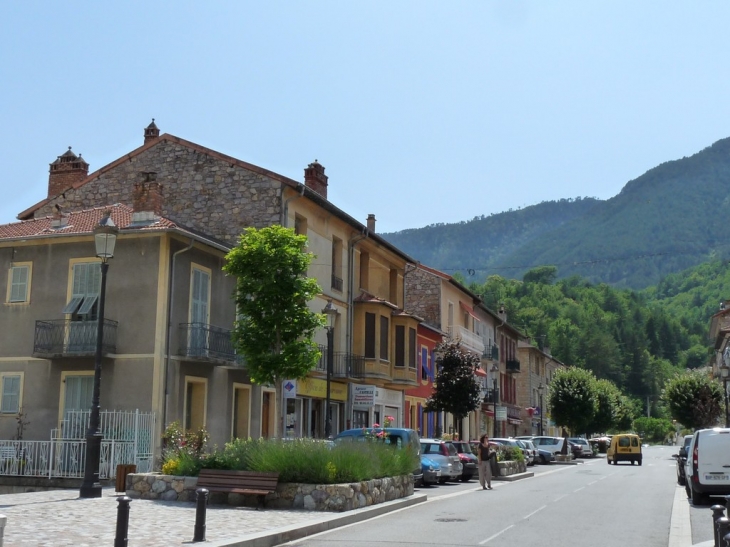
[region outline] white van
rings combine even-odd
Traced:
[[[701,505],[708,502],[708,496],[713,495],[720,496],[730,494],[730,428],[714,428],[698,430],[694,433],[687,452],[687,460],[685,465],[686,487],[687,496],[691,498],[694,505]]]

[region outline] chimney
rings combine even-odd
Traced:
[[[84,180],[88,175],[89,164],[82,159],[81,155],[77,156],[71,151],[70,145],[67,151],[50,164],[48,188],[48,198],[55,197],[78,182]]]
[[[310,163],[304,172],[305,185],[322,196],[323,198],[327,199],[328,177],[324,174],[325,168],[315,159],[314,163]]]
[[[376,219],[374,214],[368,214],[367,221],[367,228],[369,232],[375,233],[375,227]]]
[[[133,201],[133,208],[132,223],[149,222],[155,221],[157,217],[161,216],[163,202],[162,187],[159,183],[155,181],[156,173],[145,173],[146,181],[134,184],[132,195]]]
[[[51,229],[60,229],[64,228],[68,226],[68,214],[64,214],[61,210],[60,206],[57,204],[53,207],[55,207],[51,222]]]
[[[146,144],[152,140],[156,139],[160,136],[160,132],[154,121],[154,117],[151,123],[145,128],[144,135],[144,144]]]

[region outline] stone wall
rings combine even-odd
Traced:
[[[392,477],[352,483],[320,485],[293,483],[279,483],[275,493],[266,496],[266,507],[270,508],[341,512],[377,504],[412,495],[414,491],[413,478],[409,476]],[[126,496],[138,499],[157,499],[167,501],[196,501],[197,477],[185,477],[166,475],[156,473],[128,474],[126,485]],[[234,505],[257,506],[257,497],[230,493],[212,492],[209,497],[209,503]]]
[[[410,312],[423,318],[427,324],[441,328],[441,278],[420,268],[417,268],[405,277],[405,284],[406,302],[405,307]]]
[[[280,223],[281,182],[263,174],[249,170],[232,160],[228,161],[180,143],[161,139],[155,146],[114,165],[89,182],[55,197],[34,213],[35,218],[53,215],[57,204],[63,212],[119,203],[133,206],[134,184],[153,180],[160,185],[162,194],[162,215],[182,225],[193,228],[234,245],[245,226],[262,227]]]

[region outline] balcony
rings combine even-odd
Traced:
[[[484,344],[480,336],[472,332],[461,326],[452,326],[448,328],[450,337],[455,341],[459,342],[462,348],[479,355],[483,354],[485,349]]]
[[[506,362],[506,369],[507,373],[520,373],[520,361],[515,359],[508,359]]]
[[[333,352],[333,363],[332,378],[363,378],[365,375],[365,370],[364,357],[345,352]],[[326,375],[327,369],[327,346],[320,345],[319,348],[322,354],[321,358],[318,362],[315,370]]]
[[[483,402],[487,404],[499,404],[499,389],[487,389]]]
[[[485,359],[495,361],[499,361],[499,347],[494,344],[485,344],[484,349],[482,356]]]
[[[35,328],[33,356],[43,358],[76,357],[94,357],[96,352],[98,321],[71,321],[67,319],[60,320],[42,320],[36,321]],[[118,322],[105,319],[103,323],[103,334],[102,355],[106,355],[116,353],[116,339]]]
[[[235,366],[244,366],[244,359],[236,353],[232,339],[232,331],[204,323],[181,323],[179,327],[179,342],[178,355],[191,360],[209,362],[215,364]]]

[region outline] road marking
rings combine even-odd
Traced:
[[[572,492],[574,493],[578,492],[584,489],[586,487],[581,487],[577,489]]]
[[[511,525],[506,528],[495,534],[484,540],[480,542],[479,541],[479,545],[483,545],[487,543],[493,539],[499,536],[508,530],[514,527],[514,525]]]
[[[668,547],[690,547],[692,544],[692,537],[690,515],[689,504],[687,500],[686,493],[683,487],[677,487],[675,491],[670,522]]]
[[[548,505],[544,505],[531,513],[524,517],[523,518],[524,520],[528,519],[535,514],[540,511],[546,508],[547,506]]]
[[[558,502],[559,501],[567,496],[567,494],[565,494],[555,499],[554,502]]]
[[[590,486],[595,484],[599,481],[598,480],[588,483],[588,486]]]

